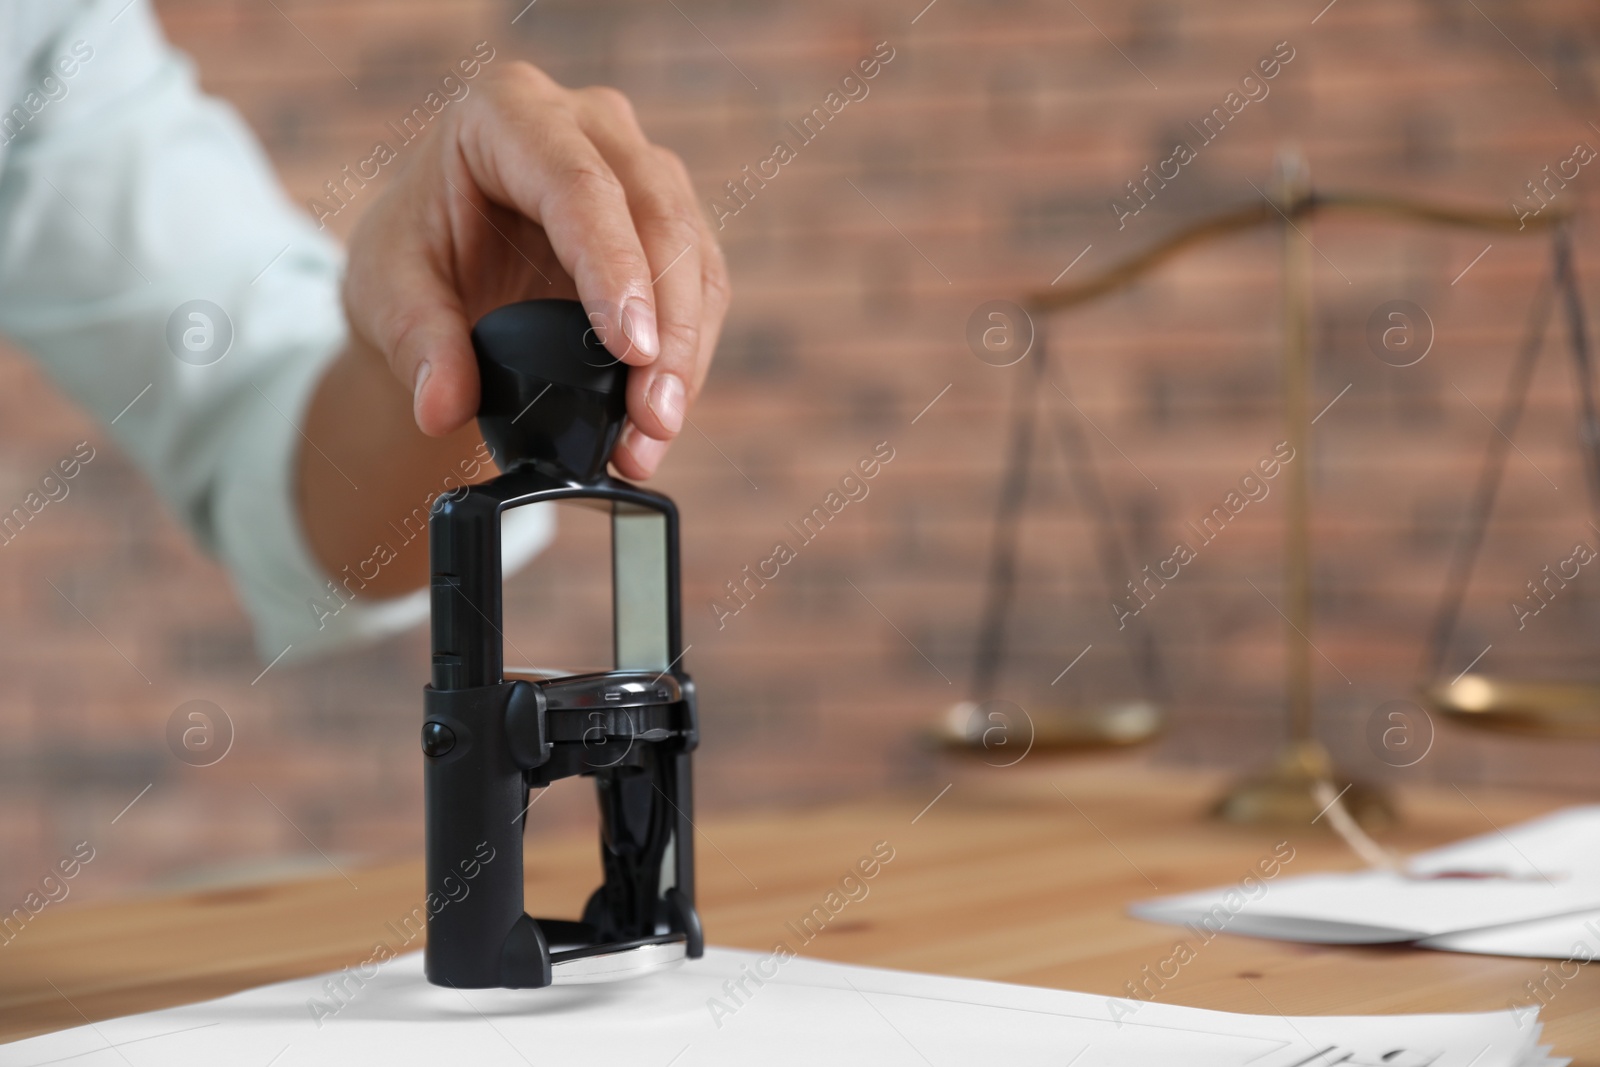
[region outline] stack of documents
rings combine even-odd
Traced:
[[[425,983],[418,954],[390,959],[356,984],[347,972],[279,984],[200,1004],[99,1023],[4,1046],[0,1061],[20,1067],[68,1062],[74,1067],[212,1067],[217,1064],[272,1066],[379,1064],[408,1067],[588,1064],[627,1067],[779,1066],[839,1063],[918,1067],[984,1064],[1116,1067],[1181,1064],[1185,1067],[1304,1067],[1311,1064],[1368,1064],[1394,1067],[1562,1067],[1540,1044],[1536,1013],[1505,1011],[1479,1014],[1301,1018],[1233,1014],[1045,989],[814,962],[794,957],[715,949],[676,970],[631,982],[522,991],[440,989]]]
[[[1353,944],[1405,942],[1454,951],[1578,960],[1600,959],[1600,804],[1567,809],[1526,823],[1416,855],[1399,871],[1374,870],[1340,874],[1289,875],[1293,864],[1273,864],[1273,878],[1256,872],[1236,885],[1143,902],[1130,909],[1136,917],[1187,926],[1207,940],[1221,932],[1307,942]]]

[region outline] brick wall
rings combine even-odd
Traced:
[[[686,158],[712,215],[728,181],[762,159],[881,40],[895,53],[869,88],[723,225],[738,300],[704,398],[657,482],[685,512],[688,662],[703,691],[702,804],[709,809],[821,799],[946,775],[916,733],[967,687],[1012,392],[1031,364],[999,369],[976,360],[963,337],[974,307],[1048,285],[1088,247],[1061,284],[1104,269],[1188,220],[1257,198],[1280,144],[1298,143],[1322,188],[1380,189],[1499,209],[1581,140],[1600,146],[1594,9],[1578,2],[1321,2],[967,3],[781,4],[589,2],[436,2],[167,0],[158,6],[211,90],[233,101],[262,137],[296,198],[311,199],[480,39],[572,83],[611,82],[632,94],[647,130]],[[415,728],[426,646],[417,632],[333,662],[261,672],[221,571],[195,550],[107,440],[17,356],[0,360],[0,489],[14,497],[83,438],[100,449],[67,498],[0,553],[0,597],[5,613],[0,890],[8,901],[80,838],[101,849],[80,895],[241,872],[283,871],[419,850],[421,831]],[[1548,246],[1538,238],[1451,232],[1346,218],[1316,221],[1315,407],[1340,399],[1315,425],[1319,734],[1362,776],[1591,789],[1595,747],[1476,737],[1441,724],[1430,757],[1401,773],[1379,763],[1362,737],[1376,706],[1412,692],[1427,622],[1489,428],[1472,403],[1492,413]],[[1052,319],[1045,408],[1003,695],[1027,707],[1127,698],[1135,685],[1054,426],[1064,419],[1087,436],[1133,559],[1153,564],[1283,436],[1277,411],[1281,234],[1262,230],[1196,251],[1128,291]],[[1175,691],[1170,732],[1150,751],[1156,760],[1254,765],[1281,736],[1280,484],[1245,512],[1134,621],[1158,637]],[[1451,664],[1514,673],[1592,673],[1600,600],[1588,571],[1520,633],[1507,602],[1579,538],[1598,546],[1575,447],[1572,377],[1558,329],[1541,368]],[[509,584],[510,640],[541,661],[577,660],[604,645],[606,571],[575,518],[555,551]],[[896,457],[821,536],[721,629],[710,603],[880,441]],[[1120,229],[1110,204],[1284,40],[1294,54],[1269,87]],[[1423,304],[1438,329],[1429,358],[1404,370],[1378,362],[1363,339],[1371,309],[1392,298]],[[177,763],[163,740],[172,709],[193,698],[219,704],[237,728],[233,751],[208,769]],[[589,797],[574,783],[534,809],[536,824],[589,818]],[[1558,197],[1582,212],[1600,182],[1587,168]],[[1588,222],[1577,231],[1587,292],[1600,283]],[[365,203],[359,198],[330,224],[344,233]],[[1049,680],[1089,644],[1093,650],[1053,688]]]

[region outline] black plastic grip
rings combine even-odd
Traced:
[[[532,300],[501,307],[482,317],[471,332],[482,387],[478,424],[499,465],[505,470],[527,461],[540,461],[579,481],[590,482],[602,476],[625,419],[627,366],[615,358],[600,341],[606,324],[593,324],[580,303],[567,300]]]

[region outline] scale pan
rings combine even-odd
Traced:
[[[966,701],[951,706],[929,732],[929,738],[942,747],[961,752],[996,755],[1011,751],[1074,751],[1128,747],[1148,742],[1163,730],[1166,718],[1161,708],[1147,701],[1129,701],[1093,707],[1050,706],[1026,710],[1010,701],[996,700],[981,703]]]
[[[1468,673],[1452,684],[1439,684],[1423,687],[1422,696],[1435,709],[1453,721],[1496,732],[1554,738],[1600,738],[1600,683],[1523,680]]]

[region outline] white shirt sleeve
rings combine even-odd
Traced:
[[[199,92],[190,62],[164,40],[146,0],[95,0],[36,57],[32,79],[54,71],[60,89],[9,143],[0,172],[0,330],[35,355],[62,389],[101,420],[204,547],[224,562],[255,625],[258,650],[265,660],[306,656],[413,625],[427,615],[426,590],[387,602],[353,598],[331,616],[325,608],[339,603],[305,543],[295,500],[294,463],[305,440],[300,429],[312,392],[346,338],[339,298],[342,252],[284,197],[252,134],[229,106]],[[554,529],[548,509],[523,509],[506,525],[508,569],[543,547]],[[71,77],[57,62],[76,57]]]

